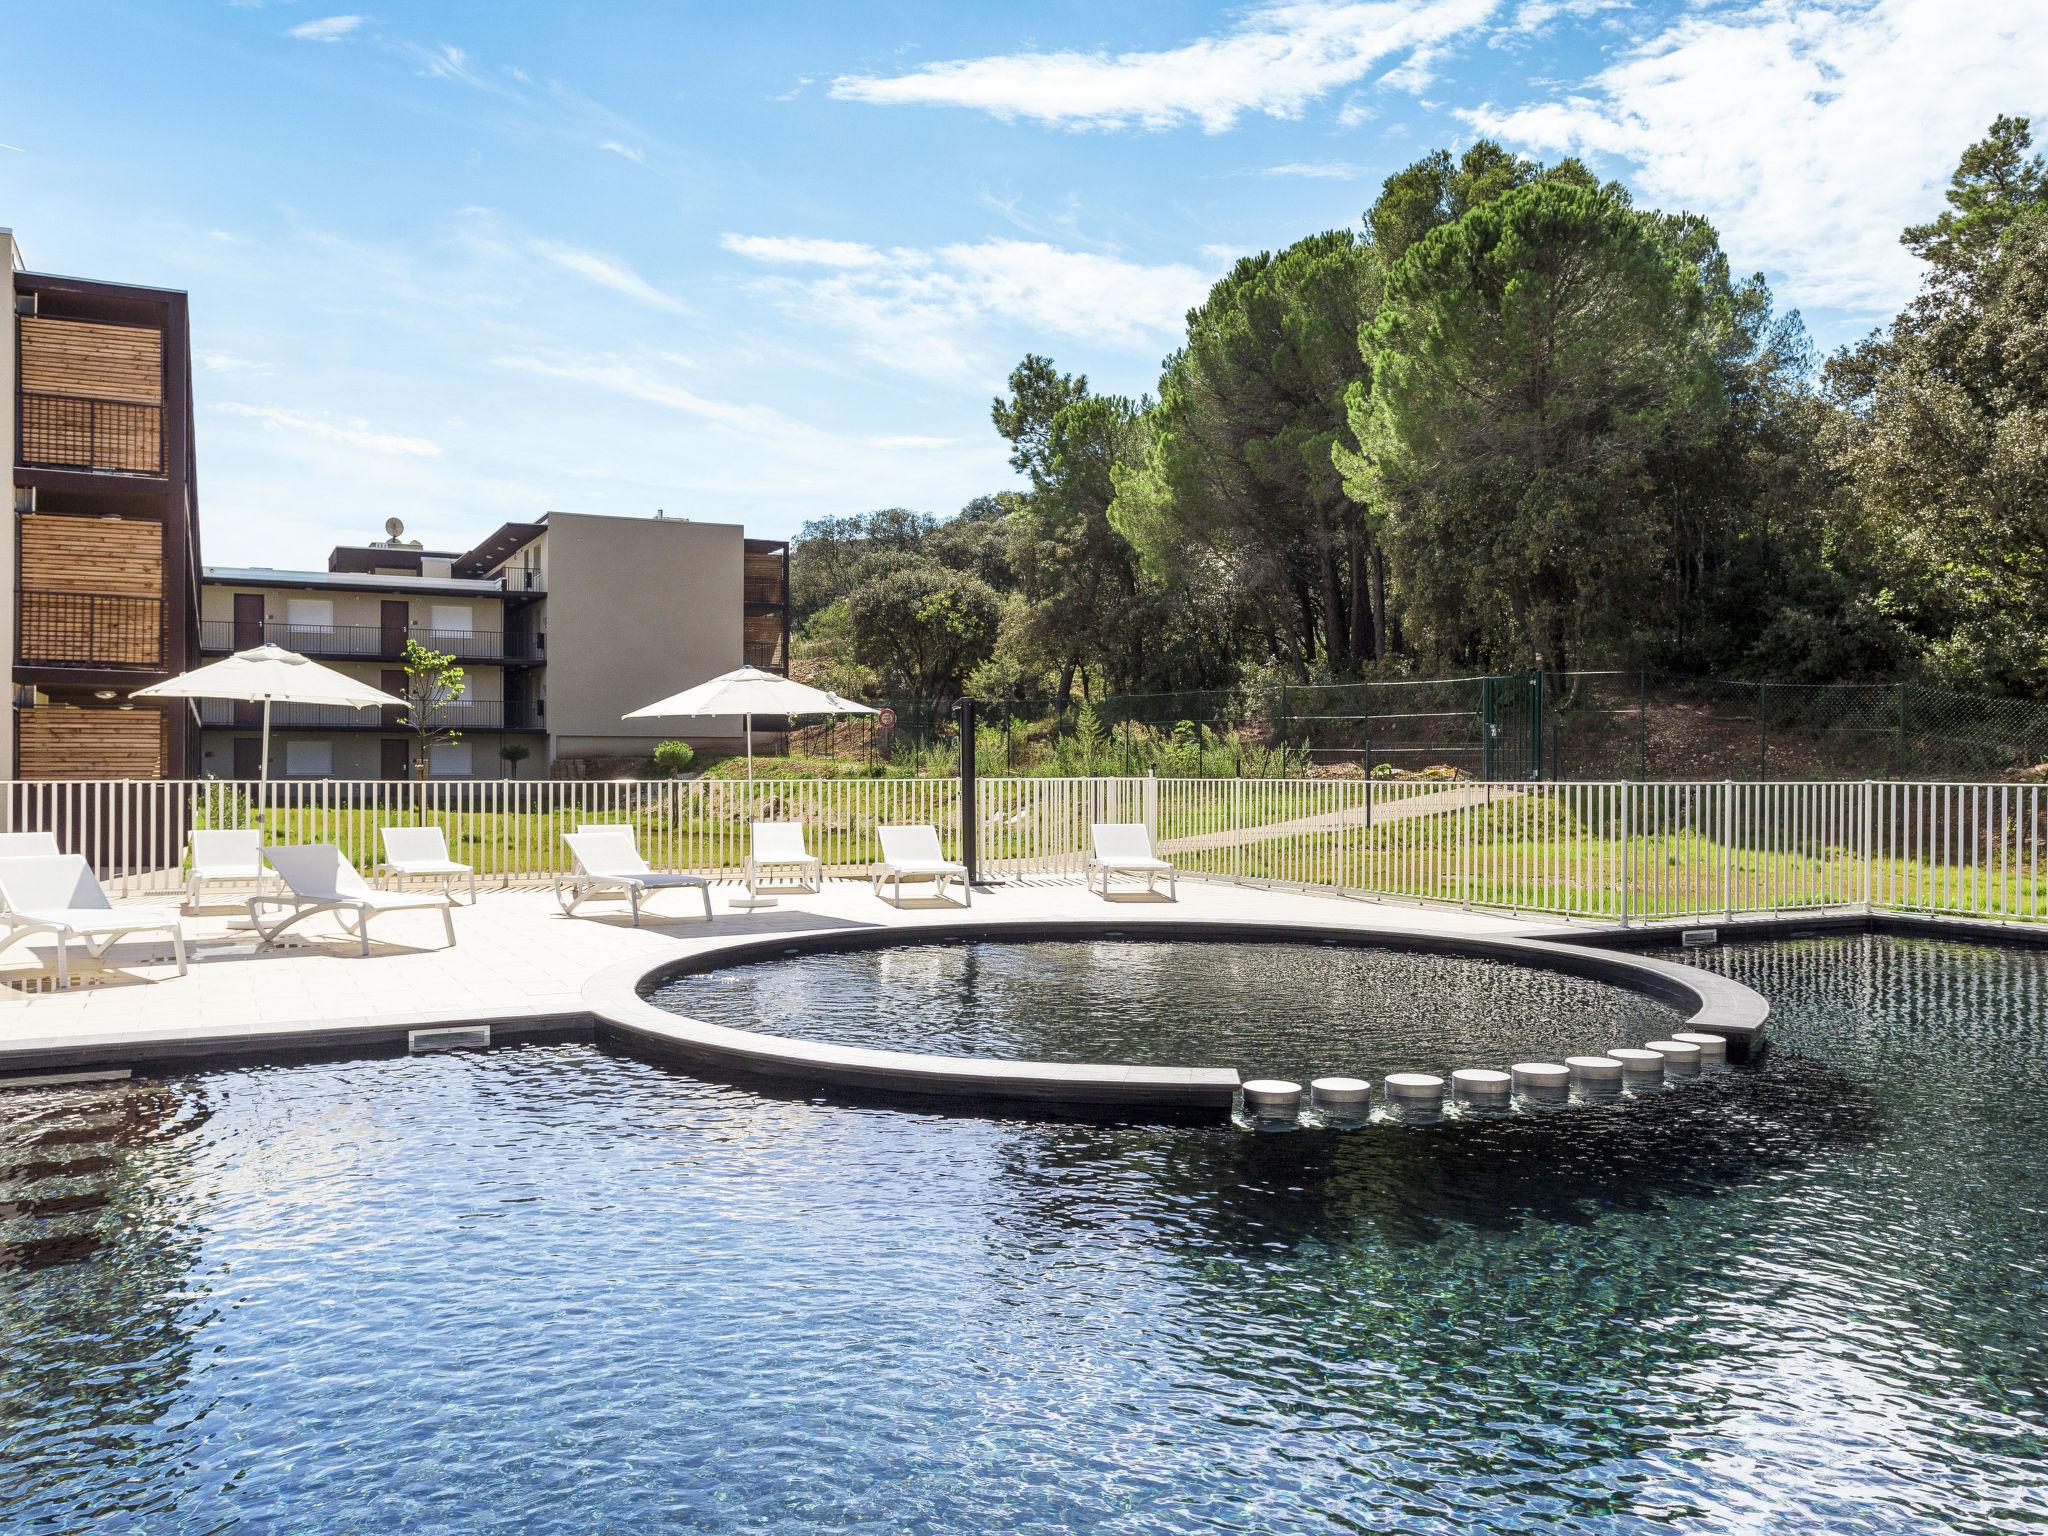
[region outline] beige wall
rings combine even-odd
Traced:
[[[742,657],[744,531],[736,525],[551,513],[545,537],[546,717],[557,757],[645,754],[656,741],[674,738],[728,750],[738,744],[739,721],[621,720],[626,712],[739,667]]]
[[[0,691],[0,746],[0,772],[10,776],[15,770],[15,719],[12,672],[17,630],[15,607],[17,539],[12,468],[17,461],[17,379],[14,271],[17,263],[17,249],[11,232],[0,228],[0,273],[6,274],[0,288],[7,301],[0,325],[0,469],[5,491],[4,507],[0,513],[0,614]]]
[[[287,622],[292,599],[332,602],[332,626],[374,628],[380,626],[383,602],[402,599],[409,603],[412,625],[422,633],[432,627],[434,607],[459,605],[470,608],[470,628],[477,633],[497,633],[503,630],[503,602],[495,596],[422,592],[284,588],[253,585],[207,584],[201,591],[201,619],[222,622],[232,620],[234,597],[240,593],[261,593],[265,598],[265,621],[280,624]]]

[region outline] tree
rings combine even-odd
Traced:
[[[1540,166],[1514,156],[1495,141],[1480,139],[1455,162],[1447,150],[1436,150],[1386,179],[1379,198],[1363,217],[1370,239],[1383,265],[1390,266],[1401,259],[1409,248],[1439,226],[1455,222],[1467,212],[1543,175]]]
[[[856,659],[876,670],[886,688],[903,690],[922,700],[945,700],[958,691],[965,677],[991,654],[996,636],[999,600],[984,581],[927,563],[916,563],[891,569],[862,583],[846,599],[847,622]]]
[[[2048,319],[2048,185],[2025,118],[2000,117],[1987,139],[1965,150],[1948,194],[1949,212],[1905,232],[1905,242],[1931,263],[1926,287],[1891,327],[1830,361],[1827,382],[1840,409],[1829,441],[1845,481],[1847,513],[1877,545],[1891,578],[1890,603],[1909,612],[1935,673],[1961,686],[2037,690],[2048,686]]]
[[[501,747],[498,755],[505,765],[504,776],[508,778],[516,778],[519,764],[530,758],[532,750],[523,744],[511,743]]]
[[[994,398],[990,412],[996,428],[1013,446],[1009,461],[1013,469],[1038,484],[1049,472],[1054,423],[1063,409],[1089,396],[1086,375],[1061,375],[1048,357],[1029,353],[1009,377],[1010,396]]]
[[[910,561],[939,523],[930,515],[893,507],[849,516],[823,518],[807,522],[792,545],[790,563],[790,599],[792,628],[801,629],[815,616],[879,570]]]
[[[2029,154],[2032,144],[2029,118],[2003,115],[1995,119],[1986,138],[1965,149],[1945,195],[1949,208],[1928,223],[1907,228],[1900,242],[1930,265],[1932,284],[1937,291],[1967,277],[1994,255],[2007,231],[2048,203],[2048,171],[2040,154]]]
[[[1346,407],[1361,450],[1332,455],[1357,500],[1387,507],[1408,619],[1441,659],[1560,667],[1628,645],[1649,621],[1666,536],[1644,503],[1654,491],[1653,459],[1709,425],[1719,404],[1698,275],[1653,224],[1612,193],[1565,178],[1526,183],[1427,234],[1389,272],[1378,316],[1361,338],[1371,382],[1352,385]]]
[[[452,654],[435,651],[408,637],[401,659],[406,678],[405,693],[406,713],[399,723],[411,731],[416,740],[415,772],[423,778],[428,771],[432,746],[459,741],[462,733],[446,724],[445,711],[459,701],[466,688],[465,672]]]
[[[1120,472],[1111,522],[1142,551],[1149,569],[1184,580],[1205,564],[1220,569],[1258,627],[1304,679],[1314,665],[1347,675],[1386,650],[1385,567],[1377,546],[1378,504],[1354,502],[1333,464],[1332,450],[1344,425],[1344,391],[1364,374],[1356,337],[1379,303],[1380,270],[1369,247],[1349,232],[1333,231],[1240,261],[1190,316],[1187,342],[1167,363],[1145,458]]]
[[[1011,652],[1040,657],[1055,679],[1054,710],[1066,710],[1078,671],[1091,660],[1115,672],[1126,687],[1141,655],[1147,628],[1133,611],[1139,588],[1134,553],[1110,520],[1117,462],[1136,453],[1143,436],[1142,407],[1128,398],[1089,396],[1085,377],[1058,375],[1049,360],[1032,354],[1010,376],[1012,396],[995,401],[991,418],[1013,445],[1011,463],[1030,476],[1031,492],[1011,500],[1008,524],[1010,560],[1023,601],[1011,609]]]

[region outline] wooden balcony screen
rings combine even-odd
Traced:
[[[162,335],[154,329],[43,317],[23,317],[19,322],[20,457],[24,463],[148,474],[163,474],[162,418],[163,414]]]
[[[162,778],[165,770],[165,717],[155,709],[94,709],[52,705],[19,711],[16,719],[20,778],[28,779]]]

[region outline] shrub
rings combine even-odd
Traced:
[[[695,751],[689,744],[676,740],[667,740],[657,744],[653,750],[653,761],[658,772],[669,777],[678,776],[687,771],[695,759]]]

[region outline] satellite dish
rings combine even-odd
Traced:
[[[395,542],[401,538],[404,532],[404,524],[400,518],[395,516],[388,518],[384,526],[388,537]]]

